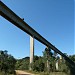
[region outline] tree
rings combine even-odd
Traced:
[[[27,57],[17,60],[15,67],[16,65],[16,69],[25,70],[29,70],[29,57]]]
[[[15,65],[16,61],[14,57],[8,54],[6,50],[4,51],[1,50],[0,53],[0,71],[2,71],[6,74],[5,75],[8,73],[14,73],[15,71]]]
[[[54,63],[55,57],[54,57],[52,52],[50,48],[45,48],[44,53],[43,51],[43,56],[45,67],[45,71],[49,71],[47,72],[53,71]]]
[[[68,66],[68,70],[70,71],[70,75],[74,75],[75,73],[75,67],[71,65],[72,64],[66,61],[66,65]],[[69,55],[68,57],[73,61],[75,62],[75,55]]]
[[[42,57],[34,56],[34,61],[31,65],[33,66],[31,66],[33,71],[37,71],[40,72],[44,71],[45,66],[43,60],[43,58]]]

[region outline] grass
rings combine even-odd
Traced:
[[[3,71],[0,71],[0,75],[14,75],[15,74],[11,74],[7,73],[7,74]]]
[[[5,74],[1,72],[0,71],[0,75],[15,75],[13,74]]]
[[[68,75],[62,72],[53,72],[49,74],[47,73],[41,73],[37,75]]]

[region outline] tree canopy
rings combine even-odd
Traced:
[[[6,75],[7,74],[15,73],[15,66],[16,60],[13,56],[8,54],[6,49],[5,51],[0,50],[0,72],[2,72]]]

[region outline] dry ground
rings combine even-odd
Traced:
[[[16,74],[19,75],[33,75],[35,74],[28,73],[24,71],[18,70],[16,70]]]
[[[21,70],[16,70],[16,74],[19,75],[46,75],[48,75],[43,73],[43,74],[42,73],[36,74],[29,73]],[[62,72],[54,72],[49,75],[68,75]]]

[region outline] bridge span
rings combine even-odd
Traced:
[[[25,32],[30,35],[32,40],[31,41],[35,38],[37,40],[46,46],[50,48],[56,52],[57,53],[64,57],[64,59],[70,63],[73,69],[74,68],[75,70],[75,63],[71,60],[58,49],[48,41],[37,32],[32,28],[25,22],[24,21],[23,19],[22,19],[17,15],[10,9],[1,1],[0,2],[0,15],[6,19],[14,25],[16,26]],[[34,45],[33,43],[31,47],[32,47],[31,51],[32,49],[31,54],[30,58],[32,60],[30,62],[34,61],[33,60],[33,53],[34,55],[33,51],[34,53],[33,48],[34,50],[33,45]]]

